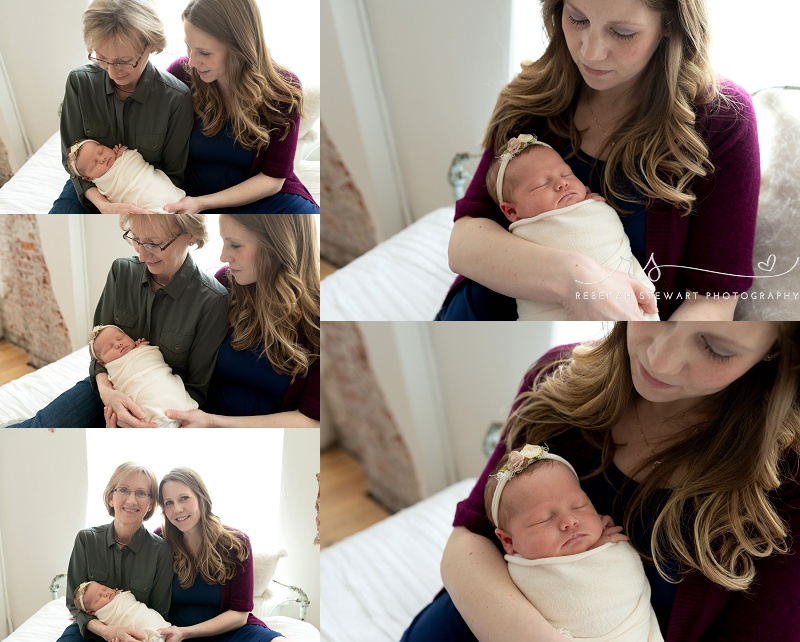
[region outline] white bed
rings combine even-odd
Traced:
[[[467,496],[475,483],[474,479],[463,480],[359,533],[321,551],[321,615],[322,641],[327,642],[397,642],[412,619],[443,588],[439,568],[443,550],[450,533],[456,504]]]
[[[755,282],[747,297],[740,299],[735,318],[745,320],[791,320],[800,318],[800,262],[791,270],[792,264],[800,255],[800,234],[797,222],[800,211],[800,185],[796,176],[800,161],[800,91],[795,88],[772,88],[756,93],[753,97],[757,115],[761,150],[762,180],[754,257]],[[431,320],[438,311],[455,276],[448,268],[447,248],[452,227],[453,207],[434,211],[322,280],[322,320],[376,321],[381,320]],[[781,292],[781,298],[769,300],[770,293]]]
[[[438,311],[456,275],[449,269],[446,250],[453,224],[454,207],[447,207],[433,211],[324,279],[321,284],[321,318],[325,321],[381,321],[432,320]]]
[[[29,418],[55,398],[81,380],[88,376],[90,360],[88,347],[86,346],[56,361],[0,387],[0,427],[12,420]]]

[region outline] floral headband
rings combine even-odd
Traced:
[[[94,349],[94,343],[96,339],[103,330],[110,327],[118,328],[121,332],[125,332],[118,326],[112,324],[106,325],[101,325],[94,326],[92,329],[89,336],[89,348],[90,354],[93,359],[97,359]]]
[[[92,142],[101,145],[98,141],[91,139],[83,139],[73,144],[69,149],[67,159],[68,165],[74,176],[79,177],[81,176],[77,169],[76,165],[78,153],[81,146],[89,142]]]
[[[491,507],[491,518],[494,525],[498,527],[499,521],[498,515],[500,498],[504,488],[508,481],[534,463],[543,459],[550,459],[563,463],[578,477],[576,471],[570,463],[562,457],[550,453],[547,446],[526,444],[521,450],[509,452],[507,462],[494,476],[498,482],[493,495]]]
[[[552,149],[552,147],[546,143],[539,141],[535,135],[527,134],[521,134],[516,137],[512,137],[508,142],[506,148],[498,158],[500,159],[500,165],[497,178],[497,195],[498,203],[503,203],[502,192],[502,187],[506,168],[511,159],[520,153],[529,146],[538,145],[544,146]]]
[[[87,587],[94,581],[88,581],[80,584],[76,592],[77,594],[77,598],[80,603],[82,611],[86,612],[86,608],[84,602],[84,597]]]

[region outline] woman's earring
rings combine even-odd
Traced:
[[[762,360],[768,362],[773,360],[780,354],[779,351],[776,351],[776,352],[768,354]]]

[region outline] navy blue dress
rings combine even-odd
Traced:
[[[290,384],[290,376],[275,371],[267,358],[262,355],[263,345],[251,350],[236,351],[231,345],[232,337],[230,334],[221,346],[209,391],[203,410],[207,412],[227,416],[259,416],[281,412],[283,401]]]
[[[172,601],[169,613],[169,620],[172,625],[179,627],[191,626],[211,619],[220,614],[219,610],[221,599],[221,587],[217,584],[207,584],[199,574],[192,586],[186,589],[181,587],[177,577],[173,577],[172,590]],[[276,631],[253,624],[247,624],[237,630],[202,639],[218,642],[264,642],[283,636]]]

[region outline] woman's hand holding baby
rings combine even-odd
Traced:
[[[146,640],[146,634],[129,627],[117,626],[109,626],[103,634],[104,639],[108,642],[136,642]]]
[[[199,197],[193,197],[187,196],[175,203],[171,203],[164,206],[164,210],[169,213],[186,214],[196,214],[204,210],[202,203]]]
[[[120,427],[153,428],[158,426],[154,423],[145,423],[146,415],[142,409],[128,396],[116,390],[110,384],[101,386],[100,381],[102,376],[108,377],[104,373],[97,376],[98,384],[98,390],[105,406],[104,413],[107,427]]]
[[[165,412],[166,416],[170,419],[181,421],[181,428],[204,428],[215,427],[211,420],[211,415],[198,409],[189,411],[167,410]]]
[[[162,629],[158,629],[158,633],[163,636],[166,642],[180,642],[184,639],[184,635],[180,628],[174,626],[170,626],[172,627]]]

